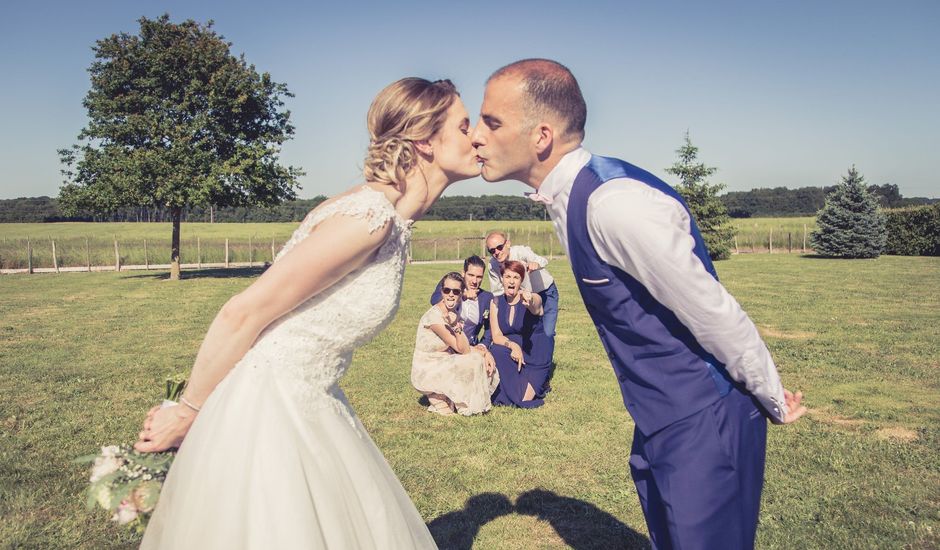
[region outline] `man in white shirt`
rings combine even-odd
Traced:
[[[554,337],[557,320],[559,298],[558,291],[553,278],[546,268],[548,260],[535,253],[530,247],[522,245],[512,245],[506,234],[500,231],[492,231],[487,235],[485,243],[487,251],[490,255],[490,266],[489,275],[490,289],[494,296],[503,295],[503,288],[501,280],[502,274],[501,264],[509,260],[519,261],[525,264],[527,273],[521,287],[541,295],[543,307],[543,314],[542,321],[545,333],[548,337]]]
[[[518,179],[536,190],[529,198],[546,204],[561,242],[566,247],[578,285],[618,379],[627,409],[636,423],[630,465],[654,548],[752,548],[756,533],[766,445],[766,417],[775,423],[791,423],[805,413],[801,393],[784,390],[771,357],[751,320],[719,282],[689,209],[675,191],[650,173],[619,160],[593,156],[581,147],[587,110],[578,83],[569,70],[555,61],[529,58],[497,70],[487,82],[480,120],[471,135],[486,181]]]

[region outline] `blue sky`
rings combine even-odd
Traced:
[[[386,84],[405,75],[452,79],[460,89],[474,123],[486,77],[501,65],[525,57],[550,57],[567,65],[579,80],[588,104],[586,147],[594,153],[620,157],[675,182],[663,169],[672,164],[687,129],[704,162],[720,169],[711,181],[725,183],[728,190],[833,185],[853,163],[872,184],[895,183],[905,196],[940,197],[940,176],[935,168],[940,118],[940,4],[937,0],[886,2],[846,1],[586,2],[515,1],[439,2],[298,2],[89,0],[85,2],[7,2],[0,25],[0,116],[0,198],[57,194],[61,180],[56,149],[70,145],[87,120],[82,104],[95,41],[116,32],[137,33],[137,18],[169,13],[172,20],[215,20],[215,29],[233,44],[232,50],[288,86],[296,96],[288,101],[297,135],[283,149],[282,161],[305,169],[300,197],[337,193],[359,181],[361,162],[368,140],[364,118],[372,97]],[[526,189],[519,183],[488,183],[478,179],[454,185],[447,194],[513,194]]]

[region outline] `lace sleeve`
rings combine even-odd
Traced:
[[[313,229],[321,222],[337,214],[366,220],[368,224],[368,232],[373,233],[394,219],[396,215],[394,208],[388,201],[382,193],[363,186],[360,190],[343,196],[316,208],[309,213],[294,232],[292,236],[277,255],[275,261],[284,255],[310,234]]]
[[[421,321],[423,328],[429,328],[433,325],[438,324],[445,325],[442,313],[437,306],[432,306],[424,315]]]

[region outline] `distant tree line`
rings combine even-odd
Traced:
[[[824,206],[826,196],[834,190],[836,186],[808,187],[789,189],[785,187],[769,188],[761,188],[740,192],[729,192],[720,197],[727,207],[730,216],[735,218],[764,217],[813,216]],[[896,184],[870,185],[868,190],[874,194],[882,208],[896,208],[929,204],[940,201],[940,199],[931,199],[919,197],[903,198]]]
[[[783,187],[770,189],[764,188],[743,192],[730,192],[720,196],[732,217],[775,217],[815,215],[824,205],[826,196],[835,186],[790,189]],[[110,213],[94,215],[87,212],[72,216],[65,216],[59,207],[57,199],[45,196],[0,200],[0,223],[79,221],[128,222],[171,221],[170,209],[157,207],[120,208]],[[423,219],[438,220],[547,220],[545,207],[520,196],[487,195],[478,197],[468,196],[443,196],[430,210]],[[311,199],[288,201],[273,207],[236,207],[211,209],[195,207],[183,209],[182,216],[184,222],[282,222],[299,221],[312,209],[327,198],[321,195]],[[902,197],[896,184],[870,185],[869,190],[877,197],[881,206],[887,209],[938,203],[940,199]]]
[[[0,200],[0,223],[27,222],[89,221],[100,222],[165,222],[171,220],[172,214],[168,208],[154,207],[132,207],[118,208],[108,214],[95,214],[88,212],[81,212],[74,216],[64,216],[57,199],[45,196],[39,197]],[[455,196],[441,198],[423,218],[431,220],[537,220],[548,219],[544,206],[520,196]],[[287,201],[274,207],[239,207],[217,208],[189,207],[182,210],[182,222],[281,222],[300,221],[308,212],[328,198],[322,195],[309,199]]]
[[[0,223],[30,223],[72,221],[95,222],[168,222],[172,220],[172,209],[161,207],[128,207],[118,208],[106,214],[95,214],[88,212],[80,212],[72,216],[64,216],[57,199],[46,196],[11,199],[0,199]],[[191,207],[182,209],[182,222],[277,222],[300,221],[311,210],[328,198],[321,195],[310,199],[304,199],[289,201],[270,207],[238,207],[216,208]]]

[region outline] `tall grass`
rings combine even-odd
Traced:
[[[170,257],[171,223],[88,223],[70,222],[41,224],[0,224],[0,269],[24,269],[28,265],[27,238],[32,249],[32,266],[40,268],[53,268],[52,245],[55,240],[58,266],[111,266],[115,264],[115,240],[122,265],[167,264]],[[439,260],[460,260],[471,254],[485,255],[484,236],[491,230],[501,230],[509,234],[514,243],[530,245],[539,255],[564,256],[564,252],[549,221],[419,221],[413,228],[412,259],[416,261]],[[184,264],[224,262],[225,240],[229,240],[229,262],[262,262],[271,260],[273,246],[275,255],[298,224],[290,223],[184,223],[181,228],[181,259]],[[736,233],[736,253],[760,252],[809,252],[808,234],[815,228],[815,218],[754,218],[733,220]]]

